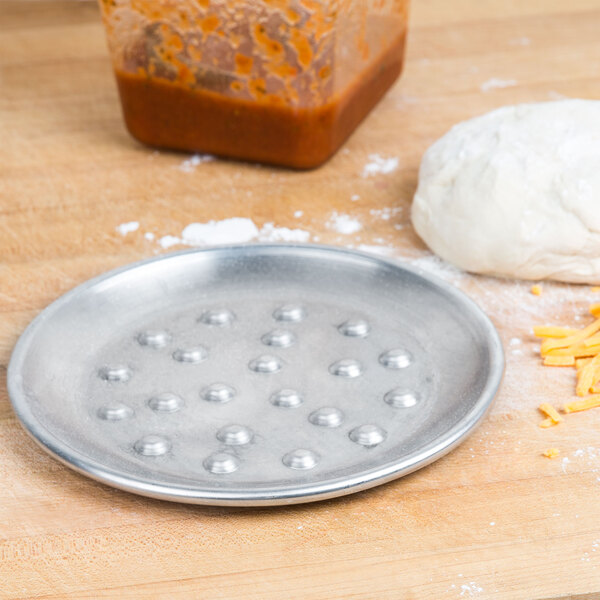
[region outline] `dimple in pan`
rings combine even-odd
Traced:
[[[461,442],[483,418],[499,386],[503,370],[503,349],[493,325],[475,304],[450,285],[393,261],[349,250],[311,245],[251,245],[186,251],[140,262],[102,275],[72,290],[45,309],[29,326],[16,345],[9,367],[8,386],[14,409],[27,431],[52,455],[83,474],[124,490],[162,499],[201,504],[253,506],[308,502],[356,492],[397,478],[431,463]]]

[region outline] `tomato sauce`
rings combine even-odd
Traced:
[[[125,120],[130,133],[141,142],[152,146],[205,153],[302,169],[314,168],[322,164],[335,153],[384,94],[401,73],[404,55],[404,32],[402,29],[352,82],[322,105],[310,107],[295,107],[281,102],[257,101],[232,97],[204,89],[191,87],[175,81],[117,70],[116,74]]]

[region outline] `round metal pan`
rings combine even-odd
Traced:
[[[201,504],[255,506],[308,502],[352,493],[385,483],[431,463],[461,442],[483,418],[500,384],[503,370],[503,351],[492,323],[471,300],[448,284],[396,262],[350,250],[312,245],[256,245],[191,250],[155,258],[112,271],[77,287],[50,305],[31,323],[17,343],[9,365],[8,386],[14,409],[25,428],[48,452],[77,471],[118,488],[161,499]]]

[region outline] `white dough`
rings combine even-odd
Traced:
[[[508,106],[458,124],[428,149],[421,163],[419,182],[412,209],[412,220],[416,231],[436,254],[466,270],[481,273],[529,279],[548,279],[584,283],[600,284],[600,101],[574,100]]]

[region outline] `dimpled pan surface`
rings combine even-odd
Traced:
[[[484,416],[500,384],[503,370],[503,349],[493,325],[474,303],[450,285],[395,262],[353,251],[322,246],[257,244],[179,252],[120,268],[81,285],[54,302],[33,321],[18,341],[9,365],[8,386],[13,408],[26,429],[48,452],[77,471],[112,486],[156,498],[202,504],[252,506],[298,503],[340,496],[385,483],[433,462],[462,441]]]

